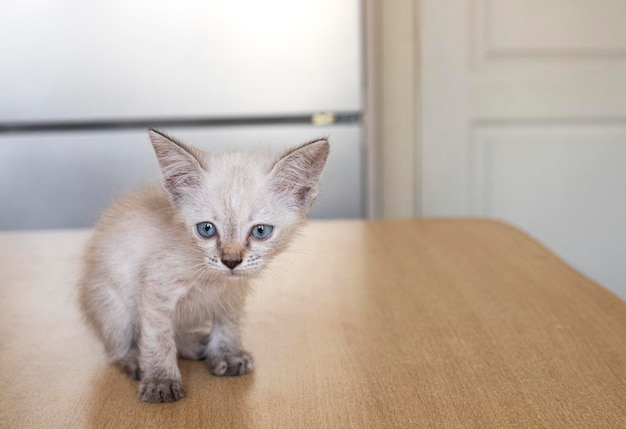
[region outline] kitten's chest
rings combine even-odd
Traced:
[[[181,323],[185,325],[203,323],[209,318],[224,312],[234,311],[238,311],[238,307],[237,303],[244,299],[247,287],[243,282],[219,281],[212,280],[199,284],[193,286],[180,300],[177,307],[177,317]]]

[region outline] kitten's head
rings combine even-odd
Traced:
[[[203,253],[205,263],[211,270],[234,278],[254,274],[260,271],[272,257],[284,250],[296,230],[304,221],[318,193],[318,183],[329,152],[329,143],[325,140],[317,140],[292,149],[280,156],[265,152],[241,152],[207,153],[186,145],[158,131],[150,130],[149,134],[163,174],[163,183],[173,205],[178,211],[181,219],[196,245]]]

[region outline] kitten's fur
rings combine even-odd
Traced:
[[[329,146],[327,140],[318,140],[290,150],[280,157],[264,152],[234,152],[209,154],[183,144],[160,132],[150,130],[149,134],[163,174],[163,185],[152,185],[120,199],[103,215],[86,250],[84,271],[80,286],[80,300],[83,312],[104,344],[108,357],[127,371],[133,378],[140,379],[139,398],[149,402],[170,402],[184,397],[177,357],[208,360],[210,371],[216,375],[244,375],[253,369],[252,357],[240,347],[239,321],[250,277],[259,272],[272,257],[284,250],[297,228],[303,224],[317,194],[319,178],[328,156]],[[211,238],[202,238],[196,230],[196,224],[207,221],[214,224],[218,234]],[[251,237],[251,228],[258,224],[273,225],[273,230],[267,239]],[[234,269],[229,269],[223,261],[242,260]]]

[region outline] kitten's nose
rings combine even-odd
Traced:
[[[221,259],[221,262],[226,266],[231,269],[233,269],[241,263],[243,261],[240,259]]]

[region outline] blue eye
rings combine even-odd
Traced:
[[[196,225],[196,228],[199,235],[205,238],[210,238],[216,235],[217,231],[215,227],[212,223],[208,222],[201,222]]]
[[[256,225],[252,228],[251,235],[254,237],[258,239],[264,239],[268,237],[271,233],[273,230],[273,226],[269,225],[261,224],[257,225]]]

